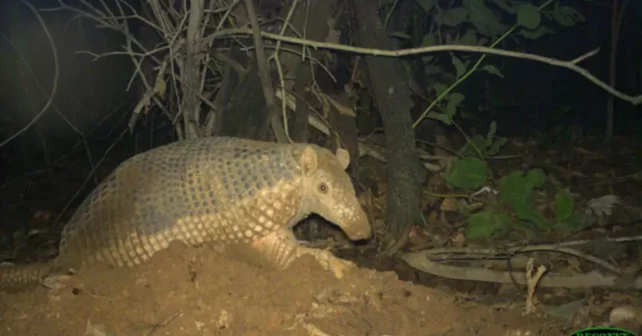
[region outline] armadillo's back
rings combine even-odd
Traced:
[[[296,183],[300,169],[295,159],[296,152],[303,150],[298,145],[269,143],[233,138],[220,137],[188,140],[157,148],[133,157],[122,164],[86,198],[66,227],[61,238],[60,255],[75,261],[78,255],[87,260],[99,259],[121,266],[132,266],[146,260],[174,240],[181,240],[190,244],[211,240],[226,243],[243,241],[247,242],[269,232],[294,214],[298,201]]]

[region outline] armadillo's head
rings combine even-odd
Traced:
[[[335,155],[328,150],[313,146],[306,146],[299,158],[303,177],[303,193],[302,212],[309,213],[315,213],[340,227],[351,240],[369,239],[372,235],[372,230],[367,216],[360,204],[346,169],[350,161],[348,152],[340,148]]]

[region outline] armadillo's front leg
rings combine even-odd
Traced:
[[[260,253],[268,262],[281,269],[285,269],[296,259],[306,254],[313,255],[324,269],[332,271],[336,277],[340,279],[348,269],[356,266],[351,262],[340,259],[336,257],[328,251],[303,247],[299,245],[296,239],[291,231],[283,229],[271,233],[252,243],[252,247]]]

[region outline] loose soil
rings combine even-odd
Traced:
[[[209,247],[191,248],[175,243],[167,250],[158,254],[147,263],[132,269],[112,268],[105,265],[89,265],[70,278],[66,289],[50,290],[42,287],[18,293],[0,293],[0,335],[230,335],[258,336],[277,335],[289,336],[416,335],[563,335],[563,322],[523,315],[521,308],[504,309],[463,299],[454,293],[399,280],[396,273],[363,268],[353,269],[341,280],[321,268],[312,257],[302,257],[284,272],[251,264],[214,253]]]

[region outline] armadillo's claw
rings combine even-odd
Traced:
[[[305,240],[297,240],[297,243],[302,246],[309,246],[310,244],[310,242]]]
[[[351,269],[356,268],[356,264],[352,262],[335,257],[331,257],[328,262],[330,270],[332,271],[337,279],[342,279],[347,272]]]
[[[341,259],[337,257],[333,254],[326,250],[324,250],[319,252],[319,254],[316,259],[319,260],[326,270],[332,271],[337,279],[342,279],[347,272],[352,268],[356,268],[356,264],[347,260]]]
[[[51,275],[41,280],[40,283],[45,288],[56,291],[69,287],[69,285],[71,278],[69,275]]]

